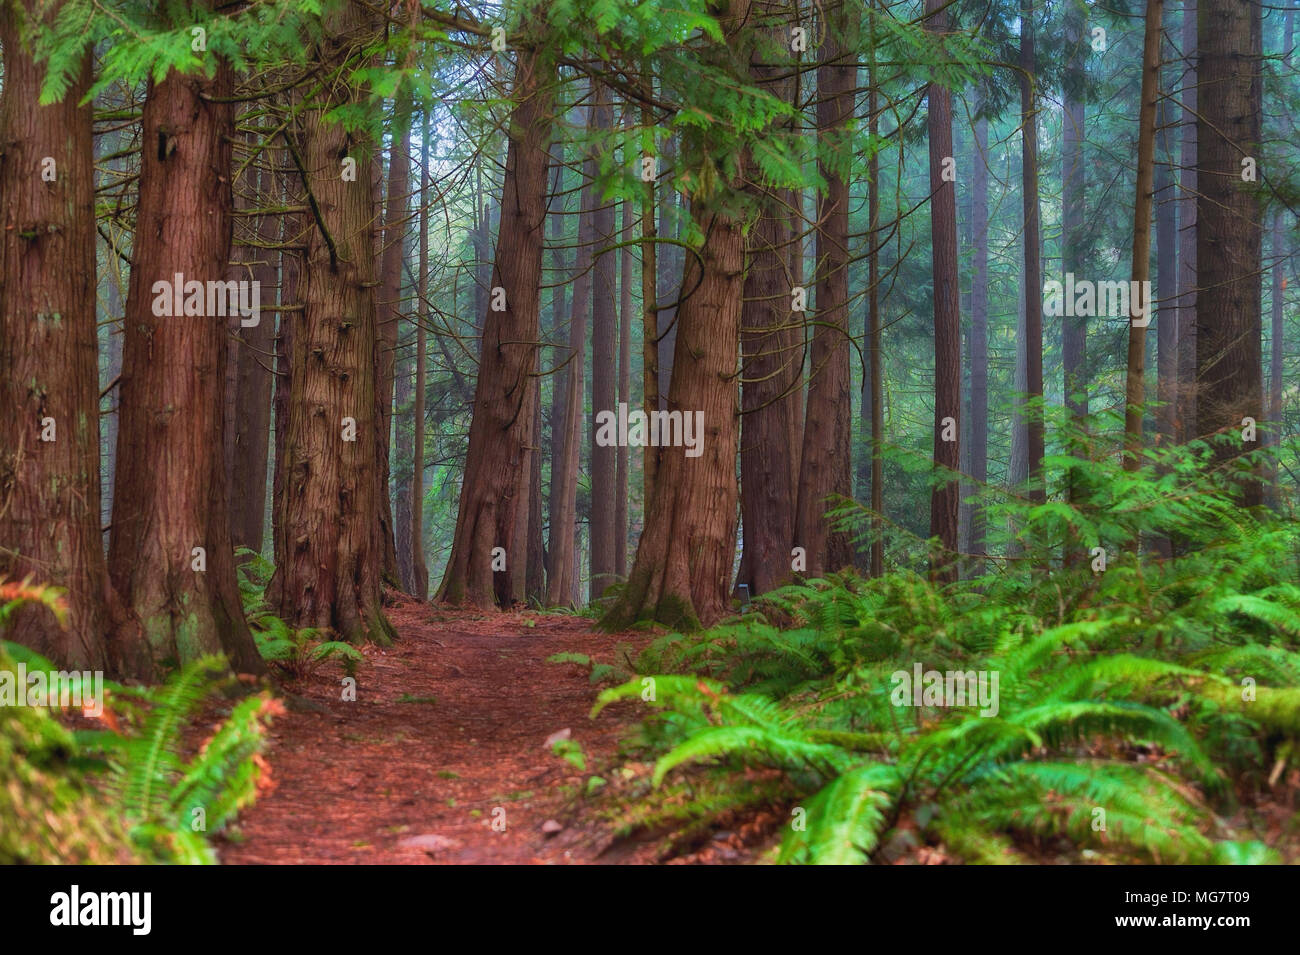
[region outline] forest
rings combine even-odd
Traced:
[[[371,864],[1289,864],[1300,860],[1300,300],[1300,73],[1296,0],[0,0],[0,863]]]

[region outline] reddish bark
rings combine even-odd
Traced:
[[[539,293],[545,216],[547,152],[552,130],[551,61],[536,46],[518,51],[499,235],[490,285],[504,289],[505,310],[487,311],[470,436],[453,547],[438,598],[453,604],[508,605],[513,598],[507,573],[493,574],[493,549],[503,547],[507,561],[525,561],[523,542],[514,540],[521,470],[528,466],[526,449],[533,419],[531,378],[536,369],[539,328]]]
[[[44,72],[24,45],[15,11],[0,14],[0,40],[4,53],[4,82],[0,105],[0,313],[0,581],[26,579],[66,587],[67,628],[42,607],[21,608],[10,618],[4,637],[29,646],[61,666],[102,669],[108,665],[109,587],[100,531],[99,434],[96,342],[92,106],[78,106],[91,81],[89,55],[82,60],[61,103],[36,106]],[[36,0],[20,4],[29,16],[38,10]]]
[[[138,208],[126,313],[117,460],[109,566],[113,582],[143,626],[143,644],[130,654],[141,670],[147,657],[155,668],[224,651],[238,671],[259,673],[265,669],[244,619],[235,577],[224,459],[224,407],[228,342],[226,317],[212,314],[214,302],[207,296],[200,314],[158,314],[182,291],[171,286],[178,281],[208,283],[225,279],[231,243],[231,142],[234,130],[233,106],[221,100],[230,96],[233,87],[228,67],[219,63],[212,78],[172,73],[147,91],[142,118],[142,148]]]

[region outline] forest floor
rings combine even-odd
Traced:
[[[595,663],[623,664],[654,637],[647,632],[600,634],[585,617],[529,612],[465,612],[398,597],[387,612],[400,637],[390,648],[366,646],[357,668],[355,701],[343,700],[343,669],[336,658],[281,688],[288,710],[273,722],[263,759],[267,778],[260,797],[215,844],[225,864],[655,864],[742,864],[761,860],[773,845],[777,814],[765,810],[666,854],[658,832],[616,840],[623,756],[618,743],[644,715],[636,701],[614,704],[593,720],[588,716],[600,688],[591,684],[586,666],[546,661],[561,652],[585,654]],[[1279,848],[1300,790],[1300,771],[1292,770],[1284,794],[1256,802],[1249,814],[1239,810],[1231,821],[1241,837],[1262,839]],[[1031,858],[1044,863],[1070,862],[1077,854],[1063,843],[1020,847]],[[889,860],[894,864],[933,864],[948,861],[943,854],[919,845]],[[559,736],[577,742],[585,759],[585,772],[554,752],[550,740]],[[603,796],[586,799],[583,788],[595,773],[615,780]],[[210,726],[195,725],[196,734],[209,734],[222,715],[213,711]],[[1289,862],[1297,859],[1293,848],[1282,850]],[[648,765],[628,763],[643,775]]]
[[[329,660],[305,678],[285,686],[290,710],[274,722],[264,757],[271,777],[268,790],[240,816],[236,829],[217,843],[222,863],[367,864],[587,863],[597,861],[611,841],[578,810],[576,797],[587,775],[553,752],[547,738],[567,730],[586,756],[588,769],[615,759],[619,739],[638,715],[635,704],[618,704],[591,721],[589,714],[598,690],[579,665],[546,663],[551,654],[567,651],[587,654],[596,662],[612,662],[619,646],[640,649],[651,637],[645,633],[611,635],[594,632],[587,618],[524,612],[472,613],[401,599],[387,611],[401,638],[391,648],[367,647],[356,672],[356,701],[343,701],[343,670],[337,660]],[[651,861],[648,848],[631,846],[598,861]]]

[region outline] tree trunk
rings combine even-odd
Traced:
[[[1167,445],[1175,441],[1175,422],[1178,360],[1177,326],[1175,305],[1177,282],[1177,206],[1173,184],[1172,122],[1168,99],[1161,95],[1156,114],[1156,163],[1153,183],[1156,220],[1157,272],[1155,285],[1155,301],[1150,303],[1157,325],[1157,401],[1161,405],[1156,417],[1162,442]],[[1161,50],[1161,92],[1168,93],[1168,72],[1162,45]]]
[[[853,115],[856,86],[857,14],[843,2],[827,7],[826,36],[821,47],[823,63],[819,68],[817,113],[819,170],[827,185],[818,205],[816,311],[805,414],[794,543],[806,550],[808,577],[851,566],[853,556],[850,534],[832,530],[827,511],[839,505],[836,499],[852,497],[851,443],[850,338],[848,318],[849,214],[848,179],[852,156],[846,136]]]
[[[930,533],[942,550],[931,559],[931,577],[944,583],[956,581],[960,482],[955,479],[960,463],[961,369],[961,347],[957,255],[956,194],[955,181],[945,181],[944,169],[953,156],[951,94],[947,88],[932,83],[928,89],[928,125],[929,137],[935,362],[933,459],[936,470],[946,472],[954,478],[935,486],[931,496]],[[928,0],[926,29],[938,35],[945,34],[948,24],[943,0]]]
[[[565,390],[561,436],[552,470],[553,493],[558,494],[553,500],[551,515],[551,557],[547,602],[550,606],[573,606],[579,578],[577,500],[578,475],[580,469],[585,382],[584,360],[587,316],[591,307],[592,220],[596,197],[593,183],[596,172],[595,161],[590,157],[583,162],[584,185],[581,190],[572,299],[570,308],[568,363],[564,373],[563,386]],[[588,126],[593,123],[589,113]]]
[[[1266,440],[1271,447],[1278,447],[1282,440],[1284,425],[1284,374],[1285,340],[1284,307],[1286,287],[1285,269],[1290,259],[1284,224],[1284,212],[1279,209],[1274,212],[1272,226],[1271,251],[1273,257],[1271,303],[1270,393],[1269,416],[1272,429]],[[1283,21],[1280,46],[1284,70],[1289,74],[1291,67],[1291,52],[1294,39],[1295,7],[1288,5]],[[1278,460],[1275,456],[1270,463],[1270,503],[1275,508],[1280,507],[1281,497]],[[1287,129],[1294,134],[1295,128],[1288,109],[1283,105],[1283,116]]]
[[[975,153],[972,180],[972,229],[974,245],[974,269],[971,298],[972,320],[971,324],[970,475],[978,493],[984,491],[988,480],[988,369],[989,214],[988,119],[981,116],[976,119],[974,126]],[[970,552],[977,557],[974,573],[979,573],[984,565],[977,559],[985,553],[985,518],[983,507],[977,502],[971,511]]]
[[[1159,78],[1163,0],[1147,0],[1139,114],[1139,127],[1131,277],[1130,289],[1146,288],[1150,275],[1150,249],[1156,118]],[[1131,319],[1129,323],[1125,410],[1125,444],[1124,469],[1136,470],[1140,463],[1138,453],[1143,445],[1142,425],[1145,402],[1145,368],[1146,320],[1141,319],[1132,297],[1130,301]],[[1145,304],[1149,310],[1153,304],[1148,300]]]
[[[1185,0],[1182,33],[1182,52],[1186,64],[1183,77],[1179,166],[1180,170],[1178,294],[1177,302],[1178,380],[1175,420],[1178,442],[1185,442],[1196,436],[1197,405],[1196,371],[1196,324],[1198,224],[1197,220],[1198,196],[1197,120],[1198,78],[1196,62],[1198,27],[1197,0]]]
[[[393,147],[390,151],[380,272],[380,286],[377,307],[378,332],[376,357],[377,365],[378,399],[377,418],[379,425],[377,448],[382,504],[380,510],[381,528],[384,544],[384,572],[393,586],[401,586],[396,545],[395,519],[388,492],[390,473],[390,444],[392,429],[395,380],[395,361],[401,314],[402,268],[409,214],[411,121],[410,91],[406,90],[394,107],[393,132]]]
[[[673,371],[668,396],[668,410],[699,420],[697,456],[687,457],[688,446],[662,448],[653,499],[647,505],[645,525],[627,585],[600,623],[609,630],[623,629],[638,619],[653,619],[668,626],[687,629],[711,625],[728,612],[737,519],[738,384],[740,318],[743,299],[745,238],[743,226],[715,197],[694,196],[691,200],[691,216],[703,240],[686,260],[681,289],[694,291],[678,303]],[[709,49],[719,66],[727,63],[751,11],[747,0],[732,0],[720,17],[724,40]],[[708,155],[707,131],[689,127],[684,133],[683,156]],[[731,198],[740,183],[729,181],[718,184],[718,194]]]
[[[567,550],[557,533],[559,511],[562,499],[561,486],[565,433],[569,419],[567,414],[568,368],[561,366],[569,350],[555,345],[564,324],[566,282],[561,278],[567,274],[563,244],[564,222],[563,208],[564,204],[563,189],[564,184],[563,143],[557,143],[547,209],[550,237],[551,262],[548,282],[551,292],[549,339],[551,343],[551,401],[549,418],[550,450],[551,463],[547,496],[547,534],[545,588],[542,594],[542,602],[549,604],[549,583],[555,576],[556,562],[561,552]]]
[[[878,152],[873,151],[869,160],[868,236],[869,258],[869,324],[868,331],[870,399],[872,537],[871,542],[870,574],[873,578],[883,576],[883,526],[884,522],[883,483],[883,453],[884,431],[883,407],[882,328],[879,263],[880,228],[879,217],[880,197]],[[879,99],[875,52],[874,20],[872,20],[868,112],[868,126],[870,139],[874,142],[879,134]]]
[[[552,131],[552,94],[549,62],[539,46],[519,49],[514,85],[514,105],[508,131],[509,142],[503,190],[502,215],[492,273],[491,287],[504,289],[504,310],[486,312],[474,410],[452,551],[439,592],[439,599],[455,605],[509,605],[511,598],[509,574],[494,572],[494,548],[503,548],[507,563],[525,561],[524,542],[514,539],[521,469],[527,467],[528,434],[533,419],[531,377],[536,371],[539,328],[539,297],[547,188],[547,153]]]
[[[1027,396],[1033,404],[1025,407],[1026,445],[1031,500],[1045,500],[1042,469],[1044,455],[1043,384],[1041,241],[1038,180],[1035,27],[1034,0],[1023,0],[1021,22],[1020,67],[1022,142],[1022,198],[1023,202],[1025,282],[1024,288],[1025,310]]]
[[[788,266],[795,243],[793,190],[766,189],[758,185],[759,172],[750,165],[747,190],[759,209],[747,240],[747,262],[741,323],[742,370],[741,389],[741,503],[743,550],[737,584],[745,584],[752,597],[790,582],[799,476],[798,447],[801,423],[796,420],[794,394],[800,387],[802,315],[791,313],[792,284]],[[795,86],[788,63],[763,64],[757,54],[750,65],[752,75],[774,96],[786,102],[795,102]],[[773,46],[789,35],[787,24],[772,28]]]
[[[526,571],[524,577],[524,599],[539,605],[545,601],[545,552],[543,533],[542,484],[542,451],[541,446],[542,424],[541,401],[541,378],[535,376],[532,381],[534,410],[530,444],[528,478],[528,510],[526,554]]]
[[[1086,267],[1088,246],[1084,234],[1086,226],[1085,213],[1086,176],[1084,156],[1086,110],[1084,97],[1086,78],[1084,62],[1089,46],[1084,34],[1082,12],[1075,3],[1066,7],[1067,62],[1063,86],[1062,175],[1062,272],[1081,276]],[[1062,356],[1065,405],[1079,427],[1089,413],[1087,361],[1087,316],[1063,316],[1062,321]],[[1077,455],[1087,455],[1087,448],[1076,447],[1071,450]]]
[[[212,79],[171,73],[148,89],[143,111],[140,185],[124,339],[120,421],[109,567],[114,584],[144,626],[139,659],[147,653],[155,669],[224,651],[238,672],[264,672],[264,667],[245,621],[235,577],[223,446],[229,298],[202,292],[225,277],[230,254],[232,199],[230,179],[234,118],[230,67],[218,62]],[[184,293],[186,308],[175,308]]]
[[[421,143],[421,181],[419,227],[419,257],[417,283],[418,322],[416,338],[410,511],[408,516],[413,585],[412,594],[420,600],[426,599],[428,592],[428,574],[423,545],[423,516],[426,410],[427,329],[429,325],[428,288],[428,271],[429,189],[431,181],[429,169],[429,148],[430,128],[428,111],[423,116]]]
[[[79,105],[91,82],[90,56],[84,56],[62,101],[48,106],[36,106],[44,73],[25,45],[16,10],[0,13],[0,40],[4,55],[4,80],[0,103],[0,212],[5,226],[0,236],[0,581],[13,583],[31,576],[34,583],[66,587],[67,628],[43,607],[23,607],[10,618],[4,637],[34,649],[61,667],[103,669],[109,666],[110,597],[100,529],[99,434],[96,320],[92,107]],[[21,15],[36,17],[42,12],[36,0],[24,0]]]
[[[595,413],[605,410],[617,412],[617,378],[618,362],[616,325],[617,319],[616,254],[609,249],[616,240],[614,203],[597,194],[592,219],[596,255],[593,274],[592,325],[592,408]],[[597,443],[594,413],[588,429],[591,436],[590,457],[591,510],[589,599],[596,600],[615,579],[615,508],[618,450],[614,445],[603,446]],[[613,106],[609,88],[597,81],[593,89],[592,128],[598,137],[607,137],[613,126]]]
[[[255,223],[255,245],[240,246],[232,258],[249,262],[229,270],[233,280],[258,282],[262,306],[270,306],[257,325],[245,329],[237,318],[233,325],[232,363],[235,367],[233,385],[234,413],[230,439],[231,454],[227,463],[231,509],[231,535],[234,548],[247,548],[260,554],[264,541],[273,375],[276,292],[279,286],[278,254],[272,247],[278,239],[279,219],[266,213],[245,222],[250,229]],[[251,206],[270,203],[275,192],[274,177],[267,153],[246,167],[243,188],[251,193],[245,201]],[[245,140],[252,149],[254,141],[250,135]]]
[[[1263,421],[1260,270],[1261,248],[1260,210],[1254,181],[1242,181],[1259,158],[1261,105],[1260,8],[1259,0],[1200,0],[1198,78],[1207,95],[1201,98],[1198,122],[1199,172],[1196,327],[1197,385],[1197,430],[1201,437],[1221,433],[1226,438],[1216,444],[1216,459],[1223,460],[1259,447],[1243,439],[1245,418]],[[1261,502],[1261,486],[1257,480],[1243,481],[1244,500],[1251,506]]]
[[[1026,426],[1025,394],[1028,390],[1026,311],[1025,296],[1017,296],[1017,308],[1015,346],[1015,359],[1013,373],[1012,423],[1007,476],[1007,485],[1013,489],[1022,489],[1029,478],[1028,430]],[[1020,263],[1021,267],[1021,282],[1024,282],[1024,257],[1021,249]]]
[[[621,242],[626,243],[621,250],[620,273],[618,401],[631,407],[631,346],[633,273],[635,258],[633,253],[634,223],[632,203],[624,198],[622,204]],[[630,450],[626,444],[619,444],[616,471],[616,506],[614,526],[615,542],[615,574],[620,581],[626,578],[628,567],[628,529]]]
[[[643,407],[647,415],[659,410],[659,350],[657,273],[657,209],[654,178],[644,178],[641,206],[641,282],[643,345],[642,351]],[[648,509],[653,494],[658,456],[658,448],[647,446],[642,449],[643,465],[643,511]],[[655,127],[653,111],[649,105],[643,105],[641,113],[642,125],[648,131]],[[654,143],[648,132],[643,134],[643,142]],[[643,153],[642,159],[652,158]]]
[[[395,414],[394,445],[395,455],[392,466],[395,477],[394,506],[395,525],[394,530],[401,590],[414,595],[415,587],[411,530],[411,476],[414,469],[413,441],[414,435],[413,419],[415,354],[416,323],[412,322],[412,327],[408,335],[399,336],[399,355],[407,353],[406,357],[399,357],[395,370]]]
[[[711,211],[701,203],[693,206],[693,218],[705,237],[698,256],[688,256],[682,287],[697,290],[679,306],[675,369],[668,396],[668,412],[703,415],[702,455],[687,459],[684,447],[663,448],[655,490],[626,589],[601,623],[609,629],[620,630],[645,617],[672,627],[691,629],[713,624],[727,611],[736,529],[736,472],[738,395],[735,382],[743,282],[744,237],[741,223]]]
[[[289,213],[284,216],[279,299],[280,305],[275,341],[275,377],[273,399],[274,429],[274,466],[272,474],[272,500],[271,517],[272,557],[275,568],[287,563],[286,539],[287,501],[284,491],[288,478],[286,470],[286,436],[289,430],[291,399],[292,345],[293,329],[301,320],[296,317],[303,307],[302,282],[304,247],[308,218],[302,213]],[[278,193],[287,206],[305,206],[301,181],[286,148],[277,155],[276,181]],[[267,590],[267,602],[273,606],[280,606],[283,578],[274,574]]]
[[[1271,272],[1271,306],[1269,399],[1268,418],[1271,427],[1265,439],[1268,446],[1275,447],[1280,443],[1283,426],[1283,372],[1285,348],[1284,299],[1286,283],[1283,270],[1286,258],[1282,211],[1274,211],[1272,226],[1271,251],[1274,260]],[[1270,462],[1269,487],[1270,505],[1276,507],[1279,493],[1277,461]]]
[[[313,211],[307,227],[301,312],[290,313],[291,339],[287,428],[284,443],[281,561],[271,589],[279,598],[279,615],[293,626],[327,628],[343,640],[387,643],[395,635],[382,610],[381,576],[386,558],[380,515],[386,493],[378,467],[381,423],[378,419],[376,269],[373,231],[378,211],[368,163],[374,144],[349,134],[340,123],[326,119],[327,111],[363,101],[364,91],[341,82],[334,84],[317,108],[305,110],[289,138]],[[373,34],[378,25],[368,9],[349,3],[325,18],[325,37],[317,57],[328,69],[344,68],[357,36]],[[355,160],[355,180],[344,179],[349,160]]]

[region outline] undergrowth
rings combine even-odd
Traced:
[[[223,657],[200,658],[174,673],[165,684],[155,687],[126,686],[108,681],[93,686],[76,672],[65,674],[29,648],[0,639],[0,667],[5,679],[15,680],[21,664],[27,673],[60,674],[80,696],[82,725],[94,718],[97,729],[70,728],[54,717],[60,705],[68,710],[69,699],[51,698],[49,706],[0,707],[0,763],[16,789],[12,804],[0,797],[0,815],[11,839],[0,840],[0,861],[57,863],[115,861],[205,864],[217,861],[209,839],[227,828],[238,812],[255,800],[265,769],[260,755],[269,721],[284,710],[266,691],[237,700],[194,753],[189,740],[200,706],[230,678]],[[7,618],[22,604],[45,604],[62,623],[65,613],[57,589],[25,584],[0,586],[0,635]]]
[[[357,664],[365,658],[358,649],[344,641],[322,639],[323,633],[317,628],[294,628],[272,612],[266,600],[265,593],[275,565],[250,548],[239,548],[237,574],[243,609],[261,657],[285,679],[293,681],[305,679],[331,658],[339,659],[347,676],[355,676]]]
[[[1044,504],[1012,495],[984,497],[996,544],[1016,559],[990,561],[979,575],[945,587],[898,563],[878,580],[841,572],[790,585],[753,601],[748,612],[701,634],[664,634],[639,656],[632,679],[601,693],[592,716],[614,701],[636,700],[650,712],[628,745],[630,757],[651,762],[606,810],[620,835],[655,834],[677,851],[760,806],[781,813],[772,860],[793,863],[893,861],[923,847],[931,860],[994,863],[1033,861],[1278,862],[1287,832],[1266,843],[1238,825],[1244,804],[1271,792],[1293,766],[1300,721],[1300,596],[1295,525],[1238,503],[1237,481],[1254,460],[1215,467],[1207,443],[1180,448],[1145,451],[1137,471],[1123,471],[1115,454],[1047,459],[1050,492]],[[996,678],[997,706],[984,709],[937,695],[911,706],[901,691],[920,670]],[[839,519],[864,534],[872,515],[850,503],[838,510]],[[1160,557],[1160,541],[1170,540],[1177,556]]]

